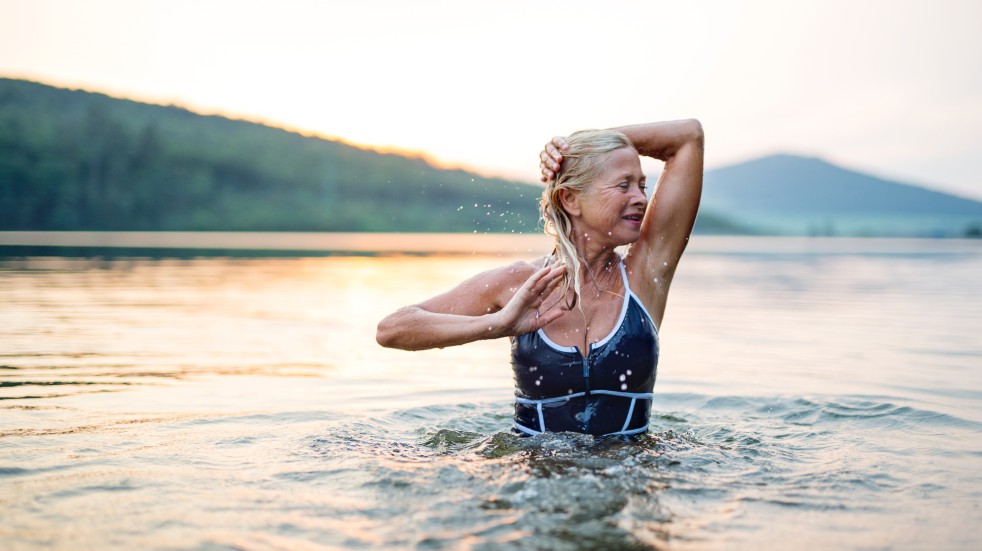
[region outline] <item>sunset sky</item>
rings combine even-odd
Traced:
[[[707,132],[707,169],[775,152],[811,155],[873,174],[982,199],[982,3],[977,0],[928,2],[888,1],[619,2],[523,1],[474,2],[167,0],[0,0],[0,76],[20,78],[257,121],[370,146],[422,152],[443,164],[529,181],[537,178],[537,152],[548,137],[584,128],[688,117],[699,117]]]

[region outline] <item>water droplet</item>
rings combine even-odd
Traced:
[[[625,384],[621,384],[621,390],[623,391],[627,390],[627,385]]]
[[[619,378],[620,381],[623,382],[626,380],[626,376],[623,374],[621,374]]]
[[[628,376],[632,375],[632,371],[630,369],[626,371],[626,373]]]

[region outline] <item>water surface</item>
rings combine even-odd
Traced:
[[[521,439],[509,433],[512,392],[507,340],[415,353],[381,349],[374,342],[374,324],[388,311],[439,292],[471,275],[528,253],[524,240],[473,255],[293,256],[217,256],[207,252],[127,254],[19,256],[11,246],[0,263],[0,548],[267,549],[271,548],[624,549],[784,549],[790,547],[865,549],[976,549],[982,492],[982,244],[970,241],[830,240],[695,237],[676,278],[664,324],[651,432],[637,443],[563,434]]]

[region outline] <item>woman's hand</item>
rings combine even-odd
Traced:
[[[534,273],[518,290],[507,304],[500,310],[494,314],[501,336],[517,336],[536,331],[561,316],[563,312],[558,306],[543,312],[539,310],[543,302],[553,291],[561,280],[565,270],[564,266],[557,267],[545,267]]]
[[[554,179],[560,168],[563,159],[562,152],[568,150],[568,145],[564,137],[560,136],[556,136],[549,142],[545,144],[543,151],[540,152],[540,166],[541,174],[540,178],[542,182],[547,182]]]

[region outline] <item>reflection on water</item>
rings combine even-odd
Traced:
[[[0,498],[4,518],[0,538],[12,548],[294,548],[298,547],[628,549],[814,548],[975,548],[982,495],[982,302],[982,247],[972,242],[695,239],[675,283],[662,334],[663,348],[650,434],[634,442],[567,434],[520,439],[509,432],[511,384],[506,340],[417,353],[383,350],[374,343],[374,323],[393,308],[432,295],[475,273],[514,259],[511,255],[329,257],[10,257],[0,261]]]

